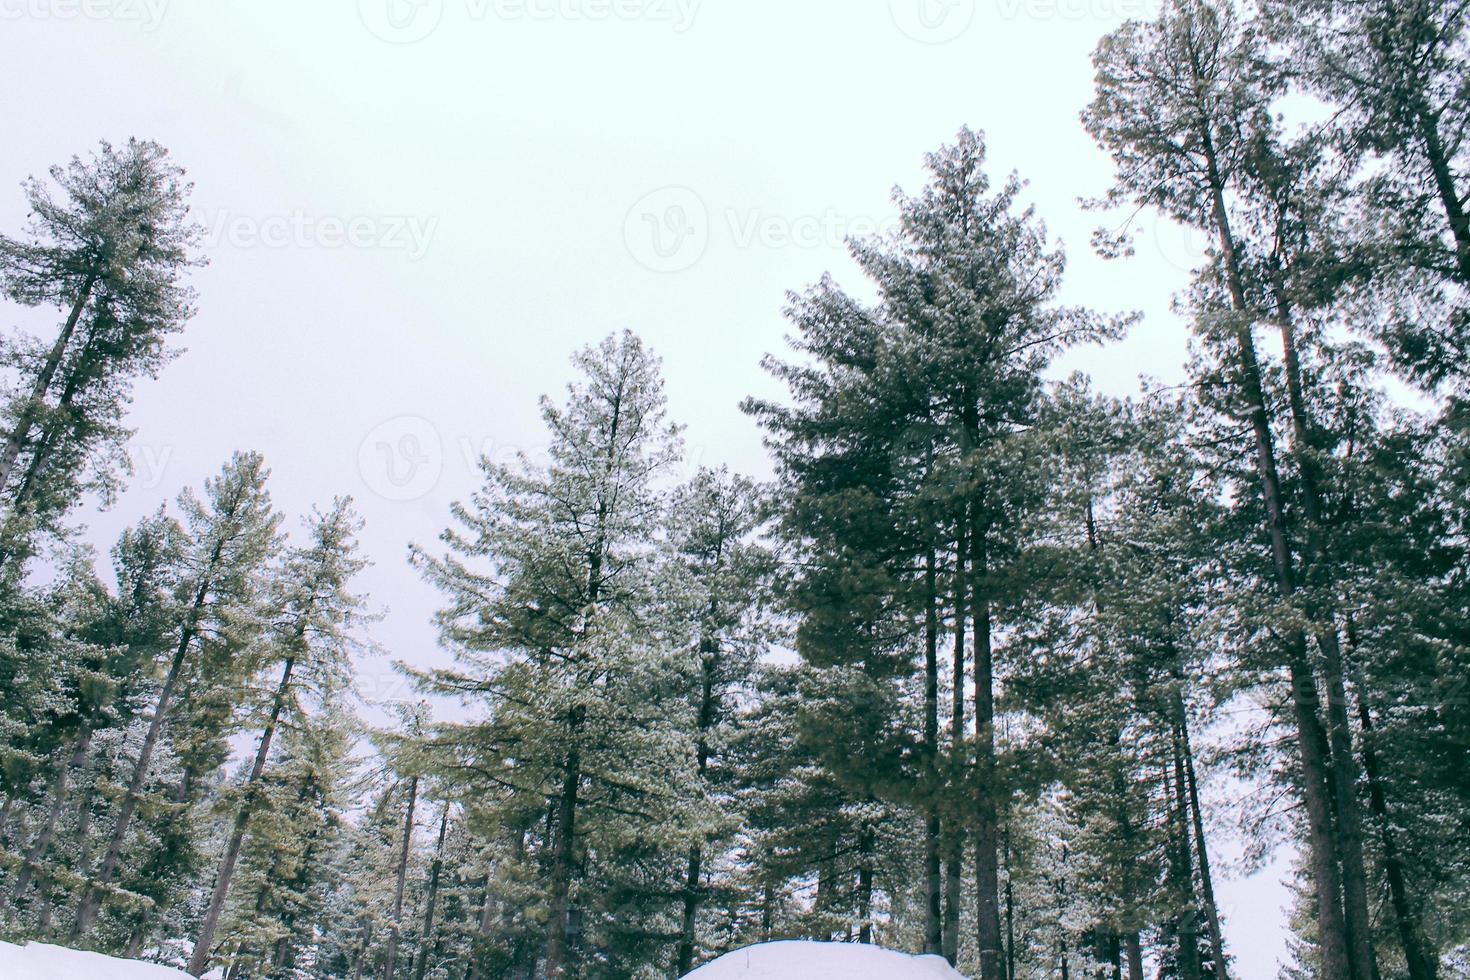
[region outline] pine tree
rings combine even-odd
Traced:
[[[1287,46],[1287,67],[1306,89],[1333,105],[1331,137],[1350,161],[1362,167],[1357,196],[1364,240],[1358,243],[1372,273],[1365,284],[1386,306],[1389,314],[1379,323],[1399,363],[1414,379],[1431,387],[1447,380],[1463,387],[1470,348],[1470,318],[1462,297],[1470,281],[1470,234],[1463,135],[1470,113],[1463,85],[1470,63],[1466,45],[1467,11],[1459,4],[1420,0],[1310,0],[1302,4],[1268,0],[1261,5],[1268,30]]]
[[[695,722],[696,772],[708,804],[718,803],[724,820],[706,832],[708,839],[691,845],[683,885],[682,919],[675,973],[681,977],[692,969],[700,946],[698,934],[699,912],[708,894],[701,877],[706,875],[710,848],[738,827],[738,814],[725,771],[725,757],[738,705],[752,693],[757,661],[771,638],[763,616],[772,556],[752,538],[763,522],[762,502],[752,481],[723,471],[701,470],[675,497],[668,523],[682,619],[690,624],[689,644],[694,652],[687,673]]]
[[[919,196],[898,198],[903,228],[897,240],[853,243],[853,256],[880,291],[879,306],[868,310],[827,281],[793,303],[793,318],[804,332],[797,345],[824,367],[770,365],[797,398],[796,410],[758,401],[747,405],[771,432],[783,479],[818,498],[809,505],[798,492],[787,518],[791,538],[820,542],[834,519],[863,521],[874,551],[858,563],[875,574],[871,581],[856,580],[842,567],[804,558],[806,582],[827,592],[823,602],[807,601],[802,612],[854,616],[836,623],[835,645],[852,662],[888,647],[888,656],[913,656],[914,646],[895,648],[882,598],[919,610],[928,685],[933,690],[940,626],[940,549],[958,542],[949,566],[969,571],[952,576],[956,633],[971,627],[975,726],[971,783],[980,965],[984,980],[1003,975],[999,901],[1000,783],[995,736],[996,630],[1007,603],[1005,570],[1021,551],[1027,513],[1037,506],[1045,462],[1032,451],[1030,433],[1044,398],[1041,374],[1050,357],[1069,343],[1110,335],[1125,325],[1054,305],[1064,262],[1028,211],[1016,212],[1017,178],[991,195],[980,136],[964,130],[955,144],[929,157],[932,182]],[[923,736],[935,753],[938,741],[931,707]],[[850,550],[850,534],[836,535],[834,554]],[[932,844],[929,859],[931,883],[938,879]],[[940,902],[931,884],[931,919]]]
[[[173,651],[112,826],[107,847],[95,870],[90,874],[78,908],[74,933],[81,938],[91,932],[121,863],[133,819],[149,780],[151,766],[181,682],[198,659],[230,662],[249,643],[258,627],[263,565],[275,549],[280,518],[273,511],[265,484],[268,474],[259,455],[237,454],[216,479],[205,482],[206,502],[187,492],[179,499],[187,527],[178,546],[181,568],[177,581]]]
[[[164,149],[154,142],[131,140],[120,148],[104,142],[95,154],[49,171],[60,195],[35,178],[24,184],[32,222],[22,239],[0,236],[0,291],[21,305],[57,307],[66,316],[49,349],[21,343],[5,352],[21,375],[20,391],[6,404],[7,433],[0,449],[0,487],[6,510],[4,557],[9,562],[23,554],[29,529],[49,526],[77,503],[89,465],[98,486],[110,488],[125,431],[120,420],[135,378],[154,375],[169,357],[163,345],[192,315],[193,293],[180,281],[187,268],[202,264],[196,253],[201,229],[189,223],[187,199],[190,189]]]
[[[64,601],[56,613],[73,640],[59,676],[54,727],[65,735],[64,761],[57,765],[47,792],[46,815],[28,847],[24,863],[11,888],[11,901],[22,898],[33,875],[40,869],[59,830],[62,815],[72,803],[72,776],[83,776],[95,735],[129,720],[140,673],[145,675],[163,654],[166,644],[177,526],[160,512],[123,533],[112,552],[118,595],[112,595],[93,573],[90,554],[78,554],[68,566],[67,584],[56,596]]]
[[[1195,301],[1203,339],[1221,352],[1219,380],[1228,393],[1223,412],[1249,421],[1262,529],[1269,541],[1275,587],[1283,604],[1301,604],[1315,621],[1307,627],[1291,623],[1283,628],[1282,657],[1294,698],[1301,787],[1308,816],[1308,835],[1319,896],[1319,931],[1326,977],[1367,979],[1373,961],[1356,797],[1350,783],[1351,748],[1335,718],[1323,721],[1308,643],[1309,633],[1328,664],[1327,688],[1333,692],[1331,666],[1337,646],[1336,626],[1309,593],[1299,594],[1317,568],[1288,523],[1280,452],[1254,327],[1271,316],[1252,289],[1250,272],[1260,255],[1235,229],[1240,217],[1231,200],[1250,199],[1256,148],[1273,137],[1270,104],[1283,86],[1282,76],[1264,60],[1254,29],[1241,23],[1232,8],[1198,0],[1174,0],[1153,23],[1132,22],[1104,40],[1097,51],[1097,97],[1084,118],[1093,136],[1114,155],[1121,176],[1109,199],[1156,207],[1173,219],[1208,231],[1217,242],[1217,260],[1204,272]]]
[[[482,755],[475,762],[516,806],[546,807],[547,913],[544,956],[547,976],[558,979],[574,971],[589,900],[597,900],[596,883],[578,874],[611,854],[601,846],[627,847],[657,827],[662,808],[676,803],[692,774],[695,759],[667,691],[668,650],[645,648],[655,553],[651,546],[662,506],[652,480],[676,458],[676,431],[663,422],[664,400],[657,362],[633,335],[625,333],[579,353],[573,361],[584,378],[570,387],[564,408],[543,399],[542,414],[552,439],[547,467],[485,465],[486,486],[469,504],[454,508],[459,527],[444,534],[450,554],[438,559],[417,548],[416,562],[450,602],[439,616],[445,639],[459,649],[464,668],[436,676],[438,688],[480,695],[490,709],[490,720],[464,733]]]
[[[273,743],[280,725],[298,722],[314,706],[321,707],[350,688],[350,657],[356,641],[352,632],[362,619],[362,600],[350,591],[351,580],[367,563],[355,553],[361,522],[352,511],[350,498],[338,498],[329,511],[314,513],[308,523],[308,542],[288,553],[272,587],[271,606],[278,611],[260,643],[260,670],[280,673],[264,709],[264,719],[254,760],[246,779],[189,966],[189,973],[201,977],[215,952],[215,937],[252,815],[261,805],[259,788],[269,762]]]

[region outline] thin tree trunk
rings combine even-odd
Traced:
[[[446,801],[441,819],[434,858],[431,866],[426,901],[426,907],[424,923],[417,960],[414,971],[414,980],[424,980],[428,964],[428,960],[434,944],[434,933],[436,905],[442,868],[445,842],[449,818],[449,806]]]
[[[396,969],[397,945],[399,939],[407,876],[407,869],[414,826],[414,816],[418,799],[419,777],[415,775],[409,779],[409,791],[397,872],[392,920],[385,955],[384,980],[394,980]]]
[[[859,943],[871,944],[873,937],[872,905],[874,886],[873,853],[874,847],[874,835],[871,826],[864,825],[860,833],[858,879]]]
[[[1470,216],[1465,211],[1451,170],[1449,158],[1440,135],[1437,118],[1425,107],[1419,109],[1420,133],[1436,189],[1455,243],[1456,263],[1462,283],[1470,283]]]
[[[272,745],[287,698],[296,661],[294,655],[285,661],[281,678],[272,703],[272,710],[261,737],[256,755],[244,789],[243,796],[217,875],[215,884],[188,967],[188,972],[197,978],[203,975],[214,952],[214,939],[237,865],[250,818],[256,805],[259,784],[264,775]]]
[[[926,894],[926,927],[924,952],[928,955],[944,955],[943,917],[943,895],[941,841],[942,826],[938,803],[940,776],[937,766],[939,751],[938,690],[938,630],[936,556],[932,547],[925,557],[925,676],[924,741],[927,764],[929,806],[925,838]]]
[[[575,824],[581,778],[581,756],[575,744],[566,753],[562,784],[559,800],[552,859],[551,890],[551,920],[549,924],[545,955],[547,980],[560,980],[565,976],[569,961],[568,930],[570,912],[570,887],[575,865]],[[581,726],[581,706],[573,710],[572,726],[574,741]]]
[[[1129,980],[1145,980],[1142,947],[1139,933],[1135,930],[1129,933],[1125,939],[1129,976]]]
[[[968,577],[967,524],[962,514],[958,527],[956,546],[956,563],[953,581],[955,619],[952,673],[952,710],[950,740],[953,757],[948,780],[952,793],[963,785],[962,765],[964,756],[966,712],[964,690],[966,678],[966,638],[968,627]],[[958,962],[962,893],[964,826],[960,820],[951,820],[946,865],[945,914],[943,932],[945,958],[954,966]]]
[[[1314,634],[1322,659],[1332,778],[1343,883],[1345,919],[1358,980],[1377,980],[1377,965],[1371,942],[1371,925],[1363,831],[1357,794],[1358,772],[1349,717],[1343,657],[1333,610],[1313,607],[1306,611],[1319,624]],[[1306,521],[1304,559],[1307,573],[1315,572],[1318,586],[1329,585],[1330,572],[1326,565],[1326,533],[1319,469],[1314,454],[1316,428],[1308,412],[1292,307],[1277,270],[1273,285],[1283,349],[1283,357],[1292,425],[1292,452],[1298,463]]]
[[[1307,657],[1305,636],[1294,629],[1285,639],[1285,658],[1291,685],[1308,828],[1309,850],[1318,896],[1318,930],[1323,962],[1323,980],[1352,980],[1356,977],[1345,923],[1339,857],[1328,788],[1331,776],[1321,748],[1323,741],[1316,686]],[[1252,331],[1252,311],[1246,297],[1238,252],[1231,228],[1210,122],[1201,118],[1200,131],[1212,197],[1212,212],[1234,316],[1240,388],[1244,397],[1255,444],[1255,464],[1265,506],[1265,528],[1269,536],[1278,592],[1289,602],[1295,599],[1296,585],[1294,562],[1287,536],[1275,449]],[[1203,81],[1204,75],[1196,62],[1195,75]]]
[[[1371,812],[1381,827],[1382,862],[1400,943],[1403,950],[1410,980],[1438,980],[1438,961],[1426,952],[1418,917],[1414,912],[1408,893],[1407,879],[1383,788],[1377,753],[1373,743],[1374,724],[1366,703],[1360,698],[1357,706],[1363,735],[1364,767],[1367,779]]]
[[[697,724],[696,760],[698,777],[701,785],[707,777],[710,751],[709,734],[715,723],[719,700],[716,688],[716,675],[718,648],[712,636],[707,635],[701,639],[701,696]],[[700,882],[703,852],[702,846],[698,842],[690,847],[686,871],[680,941],[677,953],[677,975],[681,977],[692,969],[696,948],[696,931],[698,912],[702,897]],[[711,620],[717,611],[712,598],[710,612]]]
[[[471,950],[464,980],[481,980],[481,961],[484,951],[484,946],[490,934],[494,908],[494,893],[491,887],[490,871],[487,870],[486,882],[476,931],[472,940]]]
[[[77,298],[32,387],[31,393],[15,425],[0,447],[0,492],[5,489],[37,417],[41,412],[46,394],[65,355],[78,323],[96,285],[97,277],[94,273],[85,280]]]
[[[1181,691],[1175,690],[1175,708],[1189,804],[1195,841],[1202,895],[1211,944],[1214,950],[1214,980],[1228,980],[1229,974],[1221,924],[1213,883],[1191,739],[1188,718]]]
[[[12,903],[17,902],[25,893],[36,871],[46,855],[54,838],[68,795],[70,773],[84,765],[90,746],[92,735],[92,727],[90,721],[83,720],[69,758],[62,763],[54,780],[51,792],[51,802],[42,826],[36,835],[26,855],[11,892]]]
[[[1006,946],[1006,965],[1005,976],[1006,980],[1016,980],[1015,911],[1014,890],[1011,871],[1011,851],[1010,822],[1008,818],[1004,835],[1004,852],[1006,871],[1006,880],[1004,888],[1004,903]]]
[[[372,920],[364,918],[363,923],[363,934],[354,955],[353,961],[352,980],[362,980],[364,962],[371,945],[372,929]]]
[[[1180,976],[1184,980],[1201,980],[1202,972],[1197,934],[1198,911],[1193,886],[1193,866],[1187,813],[1188,807],[1184,771],[1176,729],[1171,740],[1172,780],[1166,772],[1165,781],[1172,794],[1170,816],[1172,825],[1170,835],[1172,857],[1170,883],[1175,902]]]
[[[677,976],[682,977],[692,969],[695,953],[700,884],[703,850],[699,844],[694,844],[689,849],[683,893],[683,906],[680,939],[677,955]]]
[[[976,811],[975,852],[977,895],[977,934],[981,980],[1002,980],[1004,968],[999,901],[999,875],[998,870],[999,836],[995,757],[992,628],[990,604],[983,577],[988,573],[988,555],[983,529],[975,527],[972,532],[972,598],[975,635],[974,654],[974,692],[976,724]]]

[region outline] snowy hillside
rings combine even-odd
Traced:
[[[728,954],[690,973],[685,980],[965,980],[944,959],[934,956],[913,956],[859,944],[800,942],[780,942],[754,946]]]
[[[36,943],[20,946],[0,942],[0,978],[7,980],[193,980],[183,972],[156,965]]]

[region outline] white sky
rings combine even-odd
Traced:
[[[1062,367],[1088,371],[1104,392],[1136,392],[1139,376],[1180,377],[1186,329],[1168,308],[1198,250],[1190,235],[1143,216],[1137,258],[1105,264],[1087,249],[1091,230],[1105,219],[1076,205],[1107,187],[1111,164],[1077,122],[1091,90],[1090,49],[1125,17],[1151,14],[1156,0],[16,0],[0,0],[0,60],[8,79],[0,147],[0,228],[15,233],[25,212],[16,182],[107,138],[148,137],[168,145],[196,183],[195,208],[210,231],[210,267],[196,275],[200,311],[183,340],[189,352],[136,394],[133,486],[110,513],[87,517],[103,551],[119,529],[214,471],[238,447],[266,454],[278,505],[294,516],[340,492],[354,495],[368,523],[363,545],[376,561],[364,584],[389,615],[375,633],[393,657],[421,664],[442,659],[429,618],[437,598],[404,564],[407,541],[430,542],[445,525],[449,503],[475,488],[474,457],[543,446],[535,399],[569,380],[571,350],[631,326],[664,358],[672,415],[686,425],[691,461],[769,474],[758,431],[736,408],[744,395],[779,393],[757,365],[763,353],[783,351],[782,296],[828,272],[861,289],[840,238],[891,222],[890,188],[922,184],[922,157],[967,125],[986,131],[995,179],[1014,168],[1030,181],[1027,197],[1071,252],[1067,300],[1110,312],[1140,308],[1147,318],[1124,343],[1072,353]],[[1239,976],[1270,977],[1284,948],[1281,867],[1220,888]],[[385,661],[364,666],[370,692],[395,694],[392,671]],[[37,321],[7,307],[4,325]]]

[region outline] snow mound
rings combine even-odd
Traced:
[[[965,980],[940,956],[914,956],[861,944],[802,942],[778,942],[753,946],[726,955],[688,974],[685,980]]]
[[[0,978],[7,980],[193,980],[187,974],[173,969],[138,961],[117,959],[100,954],[35,943],[20,946],[0,942]]]

